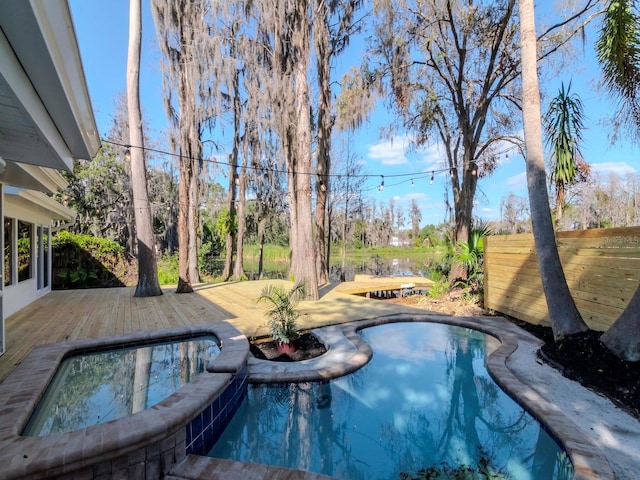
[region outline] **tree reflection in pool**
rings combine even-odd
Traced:
[[[464,478],[559,479],[572,478],[573,471],[567,456],[532,417],[494,382],[485,368],[486,338],[482,332],[449,325],[425,323],[395,323],[368,328],[360,333],[375,351],[371,362],[353,374],[325,383],[307,383],[251,387],[243,403],[209,455],[215,457],[301,469],[344,479],[447,478],[439,475],[469,469],[479,475]],[[481,473],[487,463],[493,477]]]
[[[112,348],[101,351],[78,353],[63,360],[24,430],[22,435],[41,436],[72,431],[124,417],[151,407],[168,397],[205,370],[207,364],[220,353],[219,340],[212,335]]]

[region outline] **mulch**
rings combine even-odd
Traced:
[[[316,337],[308,333],[306,333],[299,336],[295,341],[296,351],[290,354],[279,354],[277,347],[276,342],[272,341],[264,342],[252,342],[250,345],[250,351],[256,358],[281,362],[288,362],[305,360],[316,357],[326,352],[326,347]]]
[[[539,351],[539,355],[541,359],[560,371],[565,377],[578,382],[585,387],[609,399],[616,405],[631,415],[640,420],[640,362],[627,362],[620,359],[604,346],[600,339],[603,332],[590,330],[569,336],[557,342],[553,341],[553,335],[550,327],[537,326],[509,319],[545,342]]]

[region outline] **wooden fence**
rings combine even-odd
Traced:
[[[625,308],[640,282],[640,227],[599,229],[563,232],[557,232],[556,240],[561,261],[570,291],[583,318],[591,329],[606,331]],[[484,237],[485,261],[485,307],[516,318],[536,324],[549,325],[549,317],[540,277],[532,234]]]

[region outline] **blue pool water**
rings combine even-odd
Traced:
[[[504,478],[523,480],[572,478],[573,471],[567,456],[530,415],[499,388],[485,369],[486,338],[483,333],[459,327],[427,323],[397,323],[373,327],[362,331],[362,336],[373,347],[374,355],[370,363],[353,374],[329,382],[252,387],[229,425],[208,456],[307,470],[343,479],[453,478],[462,468],[480,472],[485,469]],[[442,477],[428,476],[423,472],[430,468],[443,473]],[[488,478],[478,475],[455,478]]]
[[[213,336],[202,336],[194,338],[123,347],[103,351],[80,353],[63,360],[24,430],[22,435],[35,436],[46,436],[54,433],[67,432],[121,418],[153,406],[168,397],[205,370],[208,363],[220,353],[218,339]]]

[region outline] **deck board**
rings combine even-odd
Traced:
[[[0,358],[0,383],[8,374],[37,345],[72,340],[125,334],[141,330],[153,330],[227,320],[248,336],[262,336],[268,333],[264,316],[264,307],[256,302],[263,288],[270,283],[277,283],[291,287],[291,282],[280,280],[265,280],[248,282],[197,285],[192,294],[176,294],[173,287],[163,288],[163,296],[144,298],[134,298],[135,287],[57,291],[49,293],[5,320],[6,351]],[[338,286],[334,285],[324,287],[321,291],[322,298],[316,302],[301,302],[300,309],[305,315],[299,322],[300,328],[305,329],[398,313],[415,313],[419,310],[406,306],[386,303],[341,293],[339,288],[348,288],[351,281]]]

